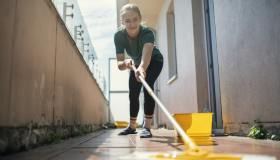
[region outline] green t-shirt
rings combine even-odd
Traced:
[[[114,36],[114,41],[117,55],[118,54],[123,54],[125,49],[127,53],[132,59],[133,59],[135,64],[138,65],[141,63],[142,53],[143,47],[145,43],[153,43],[154,45],[154,35],[152,31],[148,28],[143,26],[140,26],[140,31],[137,37],[132,39],[132,38],[129,37],[127,32],[125,29],[121,29],[117,32],[116,32]],[[150,57],[154,60],[162,62],[163,60],[162,54],[161,54],[159,50],[155,45],[152,52],[152,57]]]

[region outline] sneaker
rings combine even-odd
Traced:
[[[140,134],[140,138],[151,138],[152,136],[151,132],[149,128],[143,128],[143,130],[141,130]]]
[[[119,135],[125,135],[132,134],[136,134],[136,132],[137,134],[136,129],[132,129],[131,127],[127,127],[126,129],[119,133]]]

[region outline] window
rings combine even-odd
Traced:
[[[175,25],[174,8],[174,1],[172,0],[172,1],[169,7],[167,14],[167,28],[168,46],[168,55],[169,79],[168,84],[174,81],[177,77],[177,67],[176,50],[175,32]]]

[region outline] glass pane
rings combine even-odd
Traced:
[[[129,77],[129,70],[120,71],[117,66],[117,60],[113,59],[111,59],[110,62],[110,91],[128,91],[129,89],[128,83]]]
[[[113,122],[117,120],[120,121],[125,121],[129,122],[129,94],[127,93],[111,93],[110,101],[111,117],[111,122]],[[141,92],[140,96],[140,107],[137,120],[138,124],[142,124],[143,118],[143,109],[141,106],[143,106],[143,96]]]

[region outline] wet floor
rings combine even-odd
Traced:
[[[153,138],[145,139],[140,139],[139,135],[118,136],[119,128],[114,130],[105,130],[82,137],[68,140],[63,143],[54,145],[41,147],[27,152],[24,152],[0,158],[10,160],[20,159],[22,160],[27,159],[31,160],[35,159],[62,160],[113,160],[131,155],[134,153],[145,152],[157,152],[184,151],[184,145],[175,137],[174,131],[163,129],[152,130],[153,134]],[[275,156],[280,160],[280,142],[267,140],[255,140],[248,138],[227,136],[225,137],[214,137],[213,139],[216,141],[217,145],[205,146],[201,146],[203,149],[212,151],[216,153],[226,153],[249,154],[260,154],[264,155]]]

